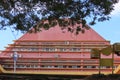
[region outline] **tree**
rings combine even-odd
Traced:
[[[80,31],[83,32],[85,31],[83,30],[89,27],[85,25],[88,24],[93,25],[98,21],[100,22],[111,19],[110,18],[110,14],[114,8],[114,4],[118,2],[118,0],[0,0],[0,29],[6,29],[8,26],[14,28],[15,30],[19,30],[24,32],[29,30],[33,27],[35,32],[40,31],[41,31],[41,28],[48,29],[58,24],[62,29],[67,28],[68,30],[68,31],[72,32],[75,30],[77,35]],[[77,24],[79,25],[76,27],[69,27],[74,25]],[[87,21],[88,18],[91,18],[92,20],[88,22]],[[80,24],[82,24],[82,27],[80,27]]]

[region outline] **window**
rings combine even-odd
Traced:
[[[50,65],[49,64],[48,68],[54,68],[54,66]]]
[[[42,48],[42,51],[55,51],[55,48]]]
[[[92,68],[93,68],[93,66],[83,66],[83,68],[89,68],[87,69]]]
[[[96,66],[92,66],[92,68],[96,68]]]
[[[42,65],[40,66],[43,68],[46,66]]]
[[[66,52],[66,48],[60,48],[60,51],[64,52],[65,50]]]
[[[85,52],[91,52],[91,49],[84,49]]]
[[[58,68],[63,68],[63,66],[62,65],[58,65]]]
[[[82,66],[77,66],[77,68],[80,68]]]
[[[73,67],[72,65],[72,68],[76,68],[78,67],[74,65]]]
[[[106,66],[100,66],[101,69],[106,69]]]
[[[38,51],[38,48],[30,48],[30,51]]]
[[[59,66],[56,66],[58,65],[54,66],[56,68]]]
[[[67,66],[70,68],[72,68],[72,66]]]
[[[87,68],[87,66],[83,66],[83,68]]]
[[[66,68],[68,66],[64,65],[63,64],[63,68]]]
[[[75,51],[76,52],[80,51],[80,48],[71,48],[70,51]]]
[[[65,45],[66,43],[68,46],[69,42],[70,41],[65,41]]]

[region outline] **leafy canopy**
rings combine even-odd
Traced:
[[[5,29],[9,26],[15,29],[15,30],[19,30],[24,32],[29,30],[34,27],[34,31],[37,32],[37,31],[41,31],[41,28],[48,29],[58,24],[62,29],[66,28],[71,32],[76,31],[76,33],[77,35],[80,31],[83,32],[85,31],[83,30],[87,28],[86,23],[90,23],[88,24],[93,25],[97,22],[95,21],[102,21],[109,20],[110,18],[110,16],[109,16],[112,10],[114,10],[114,4],[118,2],[118,0],[0,0],[0,29]],[[92,20],[88,22],[86,22],[89,17]],[[73,26],[76,24],[78,24],[77,28]],[[82,27],[80,27],[80,24],[82,24]],[[71,26],[73,27],[70,27]]]

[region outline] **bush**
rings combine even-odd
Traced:
[[[83,80],[111,80],[109,77],[103,74],[94,74],[92,75],[87,77]]]

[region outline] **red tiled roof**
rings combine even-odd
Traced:
[[[63,32],[60,27],[56,26],[57,27],[53,27],[48,30],[42,30],[41,32],[35,33],[28,33],[24,34],[21,38],[18,39],[21,40],[44,40],[42,41],[46,40],[44,41],[60,40],[72,40],[87,41],[105,41],[105,39],[99,35],[99,34],[92,29],[90,28],[89,30],[85,30],[85,33],[79,33],[78,35],[72,34],[74,33],[69,32],[66,30]]]

